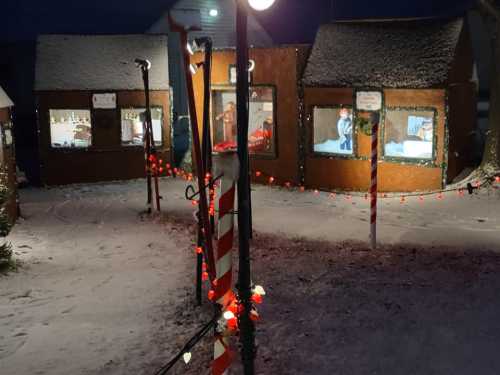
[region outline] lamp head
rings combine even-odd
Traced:
[[[248,0],[249,5],[255,10],[259,11],[263,11],[268,9],[274,4],[275,0]]]

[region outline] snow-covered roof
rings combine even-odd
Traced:
[[[6,93],[0,85],[0,108],[7,108],[12,107],[15,105]]]
[[[419,20],[356,21],[340,22],[320,26],[302,81],[308,86],[353,87],[426,88],[439,86],[447,83],[461,32],[464,25],[463,19],[423,19]]]
[[[150,89],[155,90],[169,90],[167,35],[41,35],[38,39],[37,46],[35,86],[36,91],[52,90],[144,90],[141,72],[134,63],[135,58],[148,59],[152,64],[150,72]]]
[[[200,11],[201,19],[201,31],[189,32],[190,39],[201,37],[211,37],[214,47],[218,48],[233,47],[236,45],[235,19],[236,9],[234,0],[178,0],[171,9],[191,9]],[[248,14],[248,36],[249,44],[256,47],[269,47],[274,44],[268,32],[262,26],[253,14]],[[165,14],[147,30],[148,33],[165,33],[169,32],[169,26],[167,18],[167,14]],[[211,10],[217,10],[218,15],[214,16],[209,15]]]

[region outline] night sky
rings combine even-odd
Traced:
[[[176,0],[88,0],[84,1],[66,0],[2,0],[2,6],[3,22],[0,32],[0,41],[6,42],[33,40],[38,33],[142,33]],[[371,18],[380,17],[385,18],[404,17],[437,16],[460,13],[473,4],[474,0],[382,0],[378,1],[368,0],[335,0],[332,11],[331,0],[277,0],[277,4],[271,10],[259,15],[265,27],[270,31],[277,42],[286,43],[311,41],[319,23],[326,22],[331,10],[336,18]]]

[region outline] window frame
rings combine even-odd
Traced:
[[[389,106],[383,108],[383,124],[380,137],[381,139],[381,160],[403,164],[409,164],[427,166],[437,167],[438,129],[439,125],[438,120],[438,111],[436,107],[426,106]],[[433,112],[433,125],[432,148],[432,158],[418,158],[394,156],[386,155],[385,148],[387,117],[389,111],[400,112]]]
[[[146,110],[145,106],[125,106],[121,107],[117,107],[118,112],[119,124],[119,140],[120,148],[128,149],[139,148],[144,148],[143,143],[139,144],[131,144],[129,145],[123,144],[122,137],[122,111],[125,110],[143,109]],[[157,108],[161,109],[161,140],[159,144],[155,142],[154,146],[162,150],[165,145],[164,138],[164,131],[165,133],[164,125],[165,117],[163,105],[151,105],[150,108],[152,110]]]
[[[356,124],[356,119],[357,113],[355,110],[354,105],[350,104],[324,104],[320,105],[314,105],[310,106],[310,122],[311,126],[310,141],[310,151],[313,156],[322,158],[335,159],[358,159],[358,127]],[[346,108],[352,111],[351,112],[353,117],[352,130],[352,153],[350,154],[323,152],[315,151],[314,147],[315,145],[314,141],[315,129],[315,108],[322,109],[332,109],[339,110],[343,108]]]
[[[75,152],[83,151],[87,151],[94,148],[94,143],[95,137],[94,128],[95,120],[94,116],[94,112],[92,108],[70,108],[52,107],[47,109],[48,129],[48,137],[49,149],[52,151],[59,151],[66,152],[71,151]],[[51,111],[88,111],[90,115],[89,117],[90,121],[91,133],[91,140],[89,145],[84,147],[59,147],[53,146],[52,138],[51,117]]]
[[[279,132],[278,127],[278,115],[277,86],[273,84],[266,84],[261,83],[257,84],[249,84],[249,91],[253,88],[268,88],[272,89],[273,111],[273,153],[256,153],[250,152],[248,156],[253,159],[274,160],[278,159],[279,155],[278,144],[279,146],[278,137]],[[214,123],[214,112],[213,108],[214,104],[214,92],[223,92],[227,91],[236,93],[236,87],[233,85],[213,85],[211,89],[210,98],[210,132],[212,144],[214,146],[214,133],[213,129]]]

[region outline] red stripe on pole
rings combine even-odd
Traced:
[[[233,213],[234,205],[235,194],[235,190],[234,186],[232,186],[234,187],[227,191],[224,195],[220,197],[219,204],[219,217],[222,217],[228,214],[232,214]]]
[[[228,273],[224,274],[221,278],[217,279],[217,284],[215,288],[215,300],[217,301],[224,297],[231,289],[232,283],[232,272],[226,272]]]
[[[221,259],[223,257],[232,250],[234,239],[234,227],[230,227],[232,228],[227,232],[218,240],[217,245],[217,259]]]
[[[227,347],[223,354],[213,361],[212,368],[212,375],[224,375],[229,367],[232,361],[232,356],[228,348]]]

